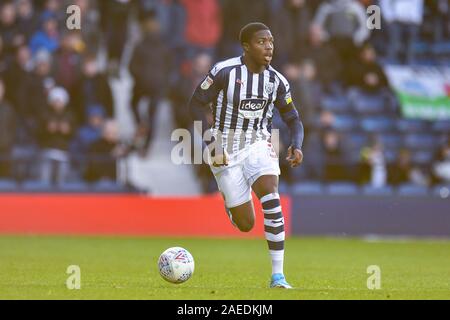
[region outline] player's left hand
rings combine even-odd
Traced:
[[[301,150],[299,149],[295,149],[294,151],[291,145],[288,150],[288,155],[286,159],[289,163],[292,168],[298,167],[303,161],[303,154]]]

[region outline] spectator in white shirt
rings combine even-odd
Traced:
[[[336,50],[343,64],[344,70],[356,58],[359,47],[368,39],[370,32],[366,25],[367,18],[365,10],[362,4],[355,0],[333,0],[331,1],[322,3],[318,9],[313,22],[313,28],[320,31],[322,41],[329,41],[330,45]]]
[[[417,40],[419,32],[419,29],[423,21],[424,5],[424,0],[380,0],[381,14],[388,28],[387,33],[389,36],[388,50],[387,54],[390,61],[393,62],[405,62],[409,64],[414,63],[414,50],[413,45]],[[403,40],[407,42],[403,46]]]

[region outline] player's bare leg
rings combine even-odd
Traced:
[[[253,184],[252,188],[255,193],[260,200],[263,197],[268,194],[274,193],[278,193],[278,177],[276,176],[266,175],[268,176],[262,176]]]
[[[237,207],[229,208],[232,215],[232,220],[239,230],[243,232],[249,232],[253,229],[255,222],[255,214],[253,205],[252,201],[243,204]]]
[[[254,183],[252,187],[257,196],[260,200],[263,208],[264,218],[264,224],[265,234],[269,249],[272,261],[272,278],[270,286],[273,287],[290,289],[291,287],[286,281],[283,268],[284,262],[284,246],[285,238],[284,219],[281,208],[280,197],[278,191],[278,176],[267,175],[261,177]]]

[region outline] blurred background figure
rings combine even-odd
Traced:
[[[196,1],[182,0],[181,2],[184,7],[186,14],[185,34],[186,46],[186,58],[191,59],[197,55],[198,53],[205,52],[213,56],[215,55],[215,48],[217,47],[222,31],[222,19],[218,0],[200,0]]]
[[[321,28],[316,25],[312,25],[309,32],[309,40],[308,45],[305,49],[304,54],[304,59],[312,61],[317,71],[317,78],[320,83],[324,93],[334,93],[340,89],[341,81],[343,77],[342,73],[344,68],[337,51],[335,49],[330,43],[322,39]],[[330,64],[328,61],[333,61],[336,63]]]
[[[73,120],[69,109],[68,111],[69,96],[66,90],[61,87],[56,87],[50,90],[48,97],[48,106],[41,116],[41,120],[39,130],[40,135],[39,144],[42,149],[41,156],[41,181],[47,184],[55,183],[60,184],[66,181],[69,173],[70,165],[70,161],[68,152],[70,140],[74,131]]]
[[[89,55],[85,55],[81,64],[81,75],[74,87],[73,96],[73,105],[76,119],[79,124],[83,124],[86,120],[85,116],[88,107],[92,105],[101,105],[104,109],[107,117],[113,117],[115,112],[112,92],[108,77],[100,68],[96,56]]]
[[[0,73],[4,73],[8,66],[7,65],[7,61],[5,59],[4,50],[3,39],[1,35],[0,36]]]
[[[94,182],[102,180],[108,180],[112,182],[116,181],[117,168],[116,170],[117,160],[125,155],[127,150],[126,146],[120,143],[119,134],[117,124],[114,120],[108,120],[103,123],[101,138],[91,144],[88,150],[89,160],[85,175],[86,180],[90,182]]]
[[[388,168],[389,175],[388,180],[389,183],[395,186],[399,186],[404,184],[408,184],[422,186],[426,187],[429,186],[430,180],[429,176],[419,167],[414,164],[412,160],[412,155],[410,150],[406,149],[402,149],[399,153],[397,158],[395,162],[390,166]]]
[[[61,40],[61,47],[55,52],[53,65],[56,82],[64,87],[73,97],[76,85],[81,75],[80,74],[82,55],[85,46],[79,32],[75,31],[68,31],[63,34]]]
[[[388,58],[394,62],[401,62],[414,63],[414,42],[416,42],[418,38],[420,26],[423,20],[424,8],[424,0],[409,0],[405,1],[387,0],[380,0],[380,5],[383,17],[388,26],[389,30],[388,37],[389,41],[388,46]]]
[[[45,0],[41,1],[37,1],[38,4],[40,4],[41,13],[44,15],[49,14],[56,18],[58,24],[62,29],[62,25],[64,25],[66,20],[66,16],[65,11],[66,7],[64,1],[54,0]]]
[[[122,56],[127,40],[129,18],[133,2],[130,0],[113,0],[109,1],[99,1],[98,3],[101,15],[101,21],[100,21],[105,37],[109,62],[109,71],[111,75],[117,77],[119,74],[122,61]]]
[[[436,183],[442,184],[446,184],[450,183],[450,139],[448,139],[447,144],[443,146],[438,150],[433,167],[433,172]]]
[[[26,96],[24,91],[25,85],[29,80],[29,78],[34,66],[30,49],[25,45],[20,45],[17,49],[13,60],[9,64],[4,73],[4,78],[7,96],[6,97],[15,107],[22,120],[25,119],[26,114],[23,103]]]
[[[4,82],[0,77],[0,178],[11,177],[11,168],[12,152],[14,145],[16,142],[16,115],[12,107],[5,99],[5,86]]]
[[[136,46],[130,64],[130,70],[134,83],[131,105],[135,121],[138,128],[136,134],[137,147],[142,155],[146,153],[152,140],[155,129],[155,115],[159,104],[161,100],[167,93],[171,60],[171,53],[163,40],[161,33],[161,27],[155,11],[148,11],[140,14],[140,20],[142,35],[142,39]],[[141,113],[139,109],[142,98],[148,98],[149,102],[146,114]]]
[[[305,56],[305,52],[308,48],[309,31],[312,19],[313,18],[311,10],[307,5],[307,1],[303,0],[283,0],[281,5],[276,15],[272,18],[273,22],[273,35],[277,42],[276,48],[277,52],[276,59],[273,63],[280,66],[289,65],[293,63],[298,64],[299,60]]]
[[[360,50],[360,52],[356,60],[346,72],[348,79],[347,84],[349,87],[354,86],[360,92],[364,94],[381,94],[383,90],[388,89],[388,82],[387,77],[383,70],[382,66],[378,63],[376,53],[373,47],[369,44],[365,44]]]
[[[102,130],[104,123],[106,114],[102,105],[92,105],[87,108],[86,112],[86,116],[87,122],[78,129],[75,139],[72,142],[71,148],[71,152],[75,155],[86,156],[88,151],[91,147],[93,143],[97,142],[101,138],[102,134]]]
[[[44,12],[40,18],[40,29],[31,37],[29,45],[31,50],[34,55],[40,50],[45,50],[51,53],[55,52],[59,48],[60,44],[60,34],[57,16],[50,11]]]
[[[385,186],[387,182],[387,173],[386,160],[384,154],[384,146],[377,137],[374,137],[371,145],[362,149],[361,154],[362,177],[369,180],[371,186],[376,188],[380,188]]]
[[[2,45],[1,44],[2,49],[0,52],[3,52],[4,58],[10,61],[10,60],[14,53],[14,48],[24,43],[25,39],[23,35],[19,32],[17,21],[17,14],[14,3],[13,1],[2,1],[0,4],[0,34]]]
[[[19,34],[23,37],[24,42],[20,44],[22,45],[28,43],[33,35],[34,31],[38,28],[39,22],[38,15],[36,14],[35,7],[32,0],[16,0],[17,10],[17,25]]]
[[[95,55],[100,49],[101,44],[100,19],[100,14],[95,5],[97,1],[89,0],[74,0],[72,3],[80,8],[81,18],[81,31],[80,29],[82,39],[85,44],[86,54],[91,55]]]
[[[450,0],[438,0],[434,1],[430,0],[425,0],[425,9],[429,8],[429,12],[432,17],[431,21],[432,25],[433,40],[437,43],[450,39]]]
[[[341,138],[337,132],[333,130],[326,130],[322,136],[321,146],[322,150],[322,154],[324,154],[324,172],[323,179],[328,182],[344,181],[348,179],[349,174],[347,168],[347,160]]]
[[[348,66],[355,55],[357,47],[361,45],[370,35],[366,22],[367,17],[364,8],[361,3],[355,0],[333,0],[321,4],[314,19],[314,24],[321,32],[321,36],[324,41],[328,40],[337,52],[345,68]]]
[[[56,81],[52,72],[52,67],[53,59],[50,53],[45,50],[41,50],[34,56],[34,67],[33,71],[27,79],[27,81],[18,85],[23,86],[21,93],[21,101],[19,104],[19,108],[23,113],[27,127],[31,135],[35,135],[37,124],[45,112],[47,107],[48,97],[50,90],[56,86]]]

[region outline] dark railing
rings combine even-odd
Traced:
[[[28,150],[28,152],[13,154],[0,154],[0,192],[78,192],[82,193],[87,192],[123,192],[130,193],[140,192],[129,183],[128,170],[126,158],[119,158],[115,159],[108,156],[95,155],[91,156],[84,156],[68,154],[67,169],[63,177],[58,178],[58,174],[60,162],[46,159],[52,170],[50,179],[43,177],[43,163],[42,152],[39,150]]]

